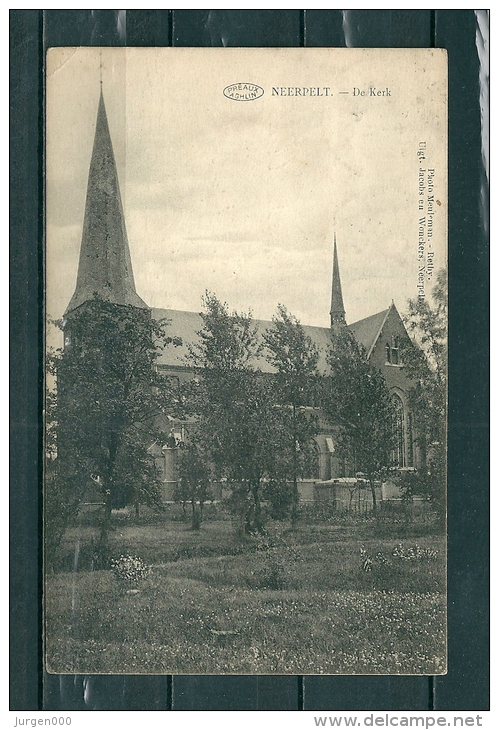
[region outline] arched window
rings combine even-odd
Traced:
[[[389,342],[387,342],[385,347],[386,355],[386,363],[391,364],[391,347]]]
[[[399,395],[394,393],[392,396],[392,402],[394,406],[393,425],[393,435],[392,466],[397,467],[406,467],[405,434],[405,423],[403,403]]]

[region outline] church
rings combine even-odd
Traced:
[[[202,325],[200,313],[167,309],[149,308],[136,292],[116,164],[103,95],[101,90],[88,182],[76,287],[64,316],[65,323],[70,322],[71,314],[98,295],[103,301],[145,309],[156,319],[167,318],[170,322],[168,334],[182,341],[182,346],[164,349],[157,362],[158,369],[169,378],[181,382],[194,377],[194,371],[187,361],[187,343],[195,343]],[[396,409],[396,442],[392,454],[392,467],[399,469],[411,469],[417,466],[419,458],[408,400],[410,385],[401,357],[401,343],[409,337],[393,300],[387,309],[347,325],[342,290],[338,252],[335,238],[333,252],[330,315],[330,327],[347,327],[364,349],[369,360],[382,372]],[[324,500],[333,502],[339,507],[346,506],[355,477],[344,474],[342,465],[335,455],[334,430],[322,417],[320,432],[314,439],[316,455],[309,474],[299,484],[300,499],[305,502]],[[163,476],[163,500],[171,499],[176,479],[176,451],[186,438],[189,422],[172,421],[170,435],[166,445],[151,445]],[[327,371],[326,357],[331,337],[331,328],[303,325],[305,332],[315,344],[319,352],[319,370]],[[396,497],[396,489],[387,485],[379,485],[381,500]],[[263,372],[272,373],[272,366],[262,357],[255,366]],[[268,321],[256,321],[261,335],[272,324]],[[65,345],[69,345],[70,327],[65,332]],[[364,499],[369,499],[367,489]]]

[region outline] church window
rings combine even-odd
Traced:
[[[392,364],[398,365],[399,363],[399,338],[395,335],[392,340],[391,359]]]
[[[390,341],[386,343],[385,347],[386,359],[386,364],[397,365],[401,365],[400,358],[400,338],[397,336],[393,336]]]

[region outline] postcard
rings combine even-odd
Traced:
[[[446,673],[447,133],[447,56],[442,49],[216,48],[80,48],[50,48],[46,65],[46,385],[44,497],[44,636],[46,671],[63,674],[387,674],[430,675]]]

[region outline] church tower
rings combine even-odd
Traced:
[[[76,289],[66,311],[66,316],[87,302],[97,298],[118,305],[128,305],[144,309],[149,309],[136,292],[118,178],[115,159],[101,86],[94,142],[88,180],[85,210]]]
[[[342,292],[341,283],[338,260],[336,238],[334,234],[333,272],[332,277],[332,293],[331,298],[330,321],[332,330],[341,327],[346,326],[345,313]]]
[[[153,390],[153,363],[150,353],[152,312],[136,292],[114,152],[101,87],[88,181],[76,288],[65,312],[64,337],[65,354],[57,374],[57,395],[61,416],[58,420],[58,452],[64,469],[86,500],[96,500],[105,504],[99,550],[101,556],[107,554],[107,527],[112,509],[122,507],[136,497],[136,483],[143,483],[141,475],[135,483],[126,475],[137,473],[130,464],[130,454],[137,454],[145,475],[155,479],[147,450],[154,439],[146,429],[129,441],[131,419],[128,399],[140,394],[140,403],[146,403]],[[123,471],[126,463],[131,472]]]

